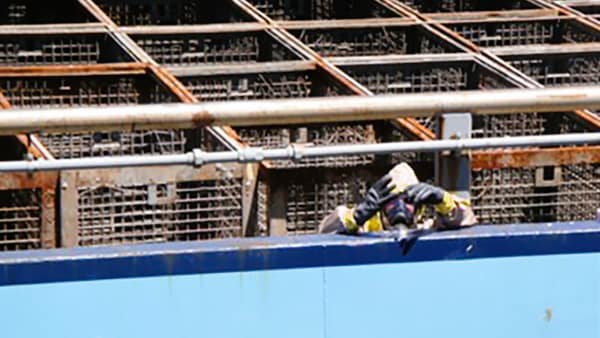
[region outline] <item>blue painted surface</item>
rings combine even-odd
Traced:
[[[320,267],[279,270],[235,272],[10,286],[0,288],[2,337],[100,338],[233,337],[341,337],[457,337],[466,338],[497,337],[525,338],[546,337],[600,337],[600,253],[551,255],[464,260]]]
[[[162,276],[173,276],[215,273],[362,265],[375,264],[477,259],[481,258],[600,252],[600,222],[580,222],[502,226],[482,226],[459,231],[428,234],[411,241],[388,234],[358,237],[342,236],[314,236],[225,240],[221,241],[74,249],[8,253],[0,254],[0,286],[26,284]]]
[[[237,337],[459,337],[463,338],[498,337],[600,337],[600,223],[582,222],[494,227],[478,227],[462,231],[427,234],[412,242],[386,234],[362,237],[320,236],[257,239],[8,253],[0,254],[0,312],[2,337],[96,338]]]

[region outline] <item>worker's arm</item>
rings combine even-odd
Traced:
[[[408,203],[414,204],[417,210],[423,205],[433,205],[436,215],[434,226],[439,229],[447,229],[473,225],[478,222],[471,207],[470,201],[462,199],[448,192],[441,188],[424,183],[419,183],[408,188],[406,192],[406,199]]]
[[[391,177],[387,175],[378,180],[373,186],[371,186],[362,201],[353,208],[349,208],[342,206],[338,207],[335,211],[322,222],[319,228],[319,233],[348,233],[353,234],[357,233],[361,230],[370,232],[383,230],[383,222],[380,211],[389,202],[398,197],[398,194],[393,192],[394,188]]]

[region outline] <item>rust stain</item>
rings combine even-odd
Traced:
[[[205,111],[200,111],[196,112],[192,112],[192,122],[195,126],[199,127],[203,127],[212,125],[215,121],[215,118],[209,112]]]
[[[177,96],[179,100],[185,103],[197,103],[201,101],[187,89],[184,84],[180,81],[172,74],[160,66],[150,65],[148,67],[150,72],[175,95]],[[197,126],[211,126],[215,121],[214,116],[207,111],[203,111],[192,114],[192,123]],[[240,148],[244,148],[248,146],[242,140],[238,133],[232,128],[228,126],[222,128],[225,132],[233,141],[237,143]]]
[[[58,177],[58,172],[53,172],[48,172],[20,173],[0,173],[0,190],[21,189],[34,189],[51,190],[56,188]]]
[[[550,322],[552,319],[553,315],[553,311],[552,307],[549,307],[545,310],[544,319],[546,322]]]
[[[472,169],[478,169],[518,168],[574,164],[591,163],[600,163],[600,146],[581,146],[579,147],[532,149],[504,150],[480,151],[472,153]]]

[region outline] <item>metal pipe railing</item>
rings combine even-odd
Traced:
[[[354,155],[367,155],[371,154],[380,155],[404,152],[427,152],[458,151],[493,148],[535,147],[590,144],[600,144],[600,132],[574,134],[494,138],[478,139],[445,140],[402,142],[371,144],[306,147],[296,145],[278,149],[247,148],[237,151],[211,152],[204,152],[198,149],[184,154],[169,155],[121,156],[94,158],[0,162],[0,172],[31,171],[76,170],[128,167],[180,165],[189,165],[198,166],[215,163],[238,162],[242,163],[259,162],[265,160],[301,160],[305,158],[313,158]]]
[[[356,96],[297,99],[198,103],[194,104],[170,104],[60,109],[5,110],[0,121],[0,135],[42,132],[81,132],[181,128],[185,129],[206,126],[226,126],[279,125],[394,119],[404,117],[421,117],[450,112],[469,112],[475,114],[505,114],[531,112],[560,112],[581,109],[600,109],[600,86],[583,87],[454,92],[450,93],[431,93],[365,97]]]

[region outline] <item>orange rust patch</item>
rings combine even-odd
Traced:
[[[472,153],[472,169],[479,169],[518,168],[562,165],[588,163],[600,163],[600,146],[583,146],[579,147],[550,148],[542,149],[497,150],[491,151],[480,151]]]

